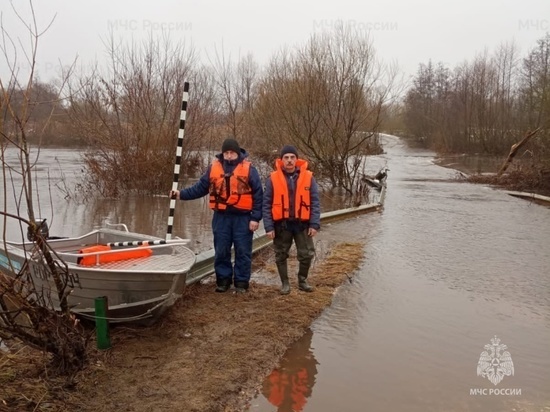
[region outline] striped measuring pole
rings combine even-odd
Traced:
[[[115,242],[107,243],[106,246],[113,247],[141,246],[149,246],[164,245],[177,243],[184,242],[186,239],[177,239],[175,240],[149,240],[133,241]]]
[[[179,176],[182,153],[184,133],[186,118],[186,114],[188,98],[189,86],[189,82],[184,82],[184,88],[181,108],[177,147],[176,152],[172,190],[177,192],[178,186]],[[172,237],[172,233],[176,198],[170,198],[170,206],[167,231],[166,240],[170,240]]]

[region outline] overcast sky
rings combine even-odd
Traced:
[[[221,0],[96,0],[92,1],[72,0],[35,0],[34,5],[39,23],[42,27],[55,16],[54,24],[39,41],[38,69],[42,80],[50,80],[58,69],[60,59],[65,65],[78,56],[81,65],[86,65],[96,60],[100,62],[105,58],[104,42],[111,28],[116,38],[138,38],[148,32],[159,33],[164,29],[171,30],[171,39],[185,39],[204,55],[222,47],[235,58],[251,52],[260,64],[264,65],[272,54],[284,46],[303,45],[312,34],[330,28],[339,21],[369,32],[378,55],[384,62],[397,62],[407,78],[415,73],[420,63],[442,62],[451,67],[465,60],[470,60],[485,49],[492,51],[505,42],[515,42],[523,57],[550,28],[550,0],[463,0],[459,1],[413,0],[376,1],[368,0],[301,1]],[[15,20],[8,0],[0,0],[0,9],[4,28],[14,37],[26,38],[26,31]],[[17,8],[28,18],[28,1],[16,0]],[[6,72],[5,58],[0,57],[0,72],[3,77]]]

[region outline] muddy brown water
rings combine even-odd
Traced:
[[[452,182],[454,170],[434,165],[434,153],[406,148],[396,137],[384,137],[386,154],[368,160],[372,172],[387,163],[390,169],[385,207],[382,211],[325,226],[320,237],[334,241],[358,240],[365,242],[365,261],[352,280],[338,290],[333,303],[287,353],[276,371],[265,378],[260,394],[251,403],[250,411],[457,411],[550,411],[550,209],[485,186]],[[82,171],[78,151],[46,149],[42,151],[38,166],[41,171],[38,182],[41,207],[37,214],[48,219],[51,235],[79,235],[108,221],[126,223],[131,230],[164,237],[166,233],[169,201],[167,197],[130,197],[121,200],[65,201],[63,190],[71,190]],[[173,234],[190,239],[193,250],[202,251],[211,247],[210,214],[204,199],[177,204]],[[483,351],[507,373],[495,386],[486,376],[477,376]],[[19,227],[8,221],[6,231],[8,239],[21,238]],[[508,351],[514,373],[504,357],[491,357],[491,348],[497,348],[500,355]],[[15,212],[13,190],[8,189],[8,211]],[[326,198],[324,210],[337,208],[337,202],[329,206]]]
[[[333,303],[311,327],[311,332],[287,352],[278,371],[266,378],[260,395],[252,401],[251,411],[358,411],[550,411],[550,210],[485,186],[450,182],[457,174],[452,170],[434,165],[434,153],[406,148],[395,138],[386,138],[386,154],[373,160],[390,167],[385,207],[381,213],[366,215],[325,229],[335,238],[365,240],[365,261],[353,280],[340,288]],[[476,371],[484,350],[494,362],[502,361],[502,370],[510,373],[495,385]],[[501,340],[495,345],[504,345],[513,363],[513,376],[504,365],[504,357],[491,357],[491,350],[485,348],[495,336]]]

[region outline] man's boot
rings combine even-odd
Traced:
[[[282,295],[286,295],[290,293],[290,285],[288,275],[288,271],[287,267],[286,262],[283,264],[278,264],[277,267],[278,271],[282,284],[282,286],[280,290],[280,294]]]
[[[300,263],[299,268],[298,276],[299,284],[298,282],[299,290],[306,292],[313,292],[314,288],[308,284],[307,279],[309,270],[309,266],[304,265]]]
[[[246,293],[249,287],[249,282],[245,281],[236,281],[234,284],[236,293],[241,294]]]
[[[219,293],[223,293],[230,289],[231,283],[231,279],[220,279],[218,278],[216,282],[217,286],[215,290],[215,292]]]

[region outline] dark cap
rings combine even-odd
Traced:
[[[285,145],[281,150],[280,155],[281,159],[285,154],[291,153],[298,157],[298,152],[295,146],[289,145]]]
[[[239,154],[241,151],[240,147],[238,143],[235,139],[229,138],[225,139],[222,145],[222,153],[231,150]]]

